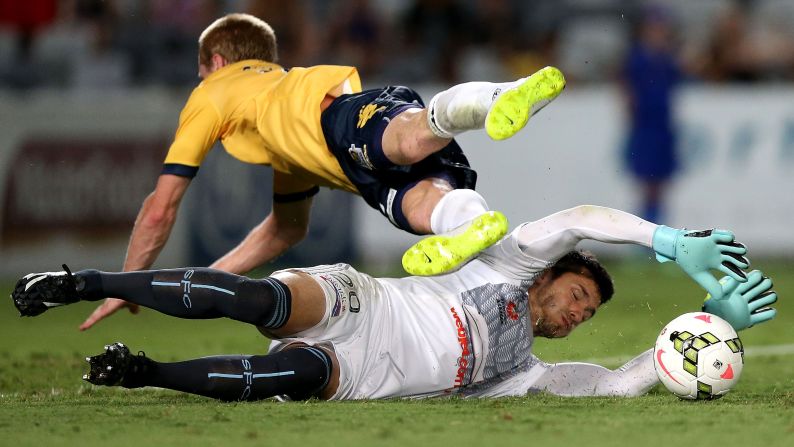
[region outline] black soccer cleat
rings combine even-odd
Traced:
[[[50,308],[70,304],[80,300],[77,282],[83,280],[74,277],[68,267],[64,264],[64,271],[56,272],[31,273],[20,279],[11,295],[14,304],[22,316],[36,316],[46,311]]]
[[[151,360],[147,358],[143,352],[139,352],[137,356],[132,354],[127,346],[120,342],[116,342],[105,346],[105,352],[91,357],[85,357],[91,371],[83,375],[83,380],[96,385],[111,386],[120,386],[128,388],[137,388],[145,385],[140,381],[148,370]]]

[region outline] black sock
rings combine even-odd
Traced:
[[[264,399],[278,395],[286,395],[295,400],[302,400],[315,396],[327,386],[332,373],[332,364],[330,356],[321,349],[307,346],[303,346],[268,355],[240,356],[215,356],[174,363],[161,363],[146,359],[148,364],[142,371],[140,376],[125,378],[125,387],[153,386],[196,394],[227,401]]]
[[[225,317],[267,328],[280,328],[288,321],[291,311],[291,293],[285,284],[275,278],[253,279],[207,268],[192,268],[114,273],[86,270],[75,273],[75,277],[85,281],[79,293],[82,300],[97,300],[106,297],[116,297],[177,317],[191,319],[204,319]]]

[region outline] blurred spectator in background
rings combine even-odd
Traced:
[[[751,82],[786,78],[791,79],[794,67],[794,45],[791,32],[787,29],[791,24],[772,16],[765,17],[758,13],[754,19],[751,14],[755,11],[751,8],[752,4],[747,2],[734,1],[727,3],[717,19],[704,54],[700,55],[701,63],[697,71],[706,81],[721,82]]]
[[[247,0],[242,11],[255,16],[264,20],[272,27],[278,37],[278,64],[284,67],[303,66],[311,65],[317,62],[318,52],[321,42],[318,38],[314,14],[305,0]],[[322,56],[326,58],[320,63],[331,64],[336,59],[335,48],[328,54]],[[205,26],[213,20],[209,20]]]
[[[556,29],[550,29],[536,34],[533,39],[523,38],[519,35],[514,36],[512,40],[512,46],[503,61],[508,78],[523,76],[527,73],[532,73],[547,65],[559,65],[557,54],[558,48],[558,33]]]
[[[3,67],[0,72],[0,81],[14,88],[27,88],[36,85],[40,80],[34,65],[33,55],[34,43],[40,32],[54,21],[56,14],[56,0],[28,0],[24,1],[12,0],[0,0],[0,27],[6,28],[13,33],[13,54],[3,58]]]
[[[382,35],[387,34],[384,30],[385,24],[372,7],[370,0],[353,0],[345,2],[336,2],[330,15],[329,34],[326,40],[328,53],[334,54],[338,63],[357,67],[363,78],[379,75],[383,59]]]
[[[674,90],[683,77],[674,53],[672,19],[669,11],[658,6],[649,6],[641,11],[634,32],[634,36],[622,72],[621,86],[624,93],[629,123],[625,152],[628,168],[639,184],[642,204],[640,214],[645,220],[656,221],[662,220],[664,192],[678,166],[675,150],[676,142],[671,110]]]
[[[146,66],[144,68],[149,76],[169,86],[177,87],[188,85],[195,85],[198,80],[196,65],[198,58],[196,51],[196,36],[218,16],[224,12],[223,0],[148,0],[146,12],[148,18],[146,26],[150,27],[149,31],[155,38],[147,45],[143,55]],[[141,37],[133,35],[133,40]]]
[[[405,83],[420,81],[439,82],[447,84],[456,84],[459,79],[459,62],[460,56],[470,42],[472,34],[472,16],[462,3],[454,0],[414,0],[401,17],[400,25],[404,56],[394,69],[414,69],[400,74]]]
[[[308,66],[318,64],[349,64],[360,67],[367,80],[374,83],[415,82],[452,84],[473,79],[511,79],[533,72],[545,65],[560,65],[569,81],[602,82],[613,78],[628,42],[627,20],[640,3],[622,0],[580,1],[534,0],[209,0],[0,0],[0,80],[6,88],[23,89],[34,87],[95,88],[153,85],[184,88],[195,86],[195,35],[216,17],[236,10],[267,19],[278,32],[282,66]],[[682,47],[686,49],[687,70],[708,82],[791,81],[794,77],[794,0],[717,0],[702,2],[663,0],[682,20],[680,32]]]
[[[548,26],[537,26],[533,23],[526,23],[526,18],[511,0],[475,0],[470,32],[470,44],[457,64],[460,75],[464,80],[481,79],[512,79],[525,76],[546,66],[555,64],[556,41],[554,32]]]
[[[131,76],[131,67],[127,54],[120,51],[116,47],[115,33],[118,23],[118,13],[115,2],[99,0],[78,0],[76,4],[76,20],[79,27],[87,31],[85,36],[86,40],[83,51],[75,55],[75,59],[72,65],[71,82],[74,87],[83,90],[98,90],[110,88],[125,87],[130,84]]]
[[[704,65],[701,74],[705,79],[714,81],[749,82],[760,80],[761,75],[752,43],[749,38],[748,21],[744,7],[737,3],[729,6],[718,18],[712,31],[706,54],[702,56]]]
[[[520,28],[520,17],[513,13],[509,0],[475,0],[470,33],[470,45],[463,53],[457,63],[459,67],[458,71],[462,80],[485,79],[506,79],[510,76],[506,65],[513,53],[517,33]],[[522,73],[514,76],[515,79],[526,75]]]

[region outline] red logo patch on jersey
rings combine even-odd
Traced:
[[[516,311],[516,307],[515,303],[511,301],[507,304],[506,309],[506,313],[509,318],[514,321],[518,320],[519,319],[519,315]]]

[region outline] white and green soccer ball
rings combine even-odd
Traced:
[[[695,312],[682,315],[673,320],[663,328],[655,344],[653,356],[655,370],[661,382],[672,393],[682,399],[717,399],[726,394],[737,382],[741,374],[744,362],[744,353],[742,344],[736,332],[728,322],[714,315],[702,312]]]

